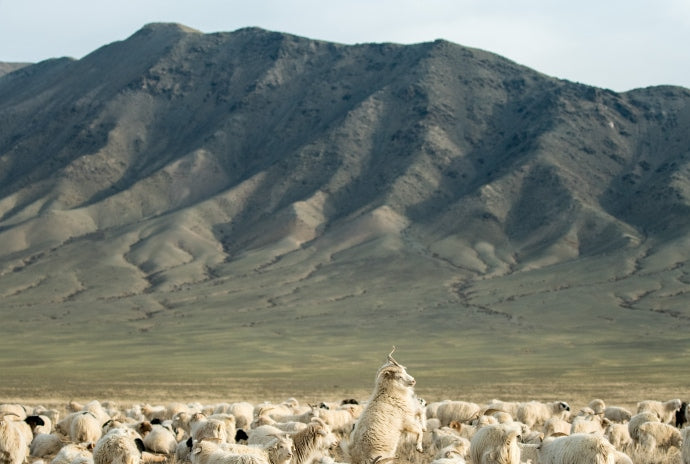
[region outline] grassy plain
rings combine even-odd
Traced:
[[[682,259],[683,241],[663,248],[631,248],[625,252],[477,278],[458,266],[392,241],[385,235],[339,251],[316,246],[279,254],[275,247],[248,252],[214,268],[214,277],[191,283],[183,265],[160,277],[156,286],[111,297],[99,292],[120,276],[110,271],[111,262],[84,248],[80,259],[91,262],[89,290],[80,292],[82,277],[74,277],[74,270],[62,272],[59,258],[35,264],[31,272],[38,283],[28,291],[10,287],[12,274],[6,274],[4,282],[0,399],[114,399],[134,401],[161,401],[167,399],[279,400],[292,396],[309,400],[351,397],[365,398],[373,385],[374,374],[393,345],[397,346],[396,357],[417,378],[419,394],[431,401],[446,398],[486,401],[496,397],[507,400],[558,399],[584,404],[598,396],[611,403],[631,405],[642,399],[685,398],[690,374],[685,368],[690,347],[687,341],[690,319],[685,304],[687,285]],[[61,279],[61,286],[42,283],[51,278]]]

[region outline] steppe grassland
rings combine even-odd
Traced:
[[[13,313],[4,321],[0,397],[26,399],[108,399],[137,402],[170,399],[277,401],[293,396],[306,401],[368,396],[375,372],[392,345],[398,346],[397,358],[417,378],[417,393],[429,401],[448,398],[485,402],[494,397],[508,400],[563,399],[577,406],[597,397],[614,404],[631,407],[642,399],[685,398],[690,372],[683,368],[690,347],[686,342],[688,322],[680,301],[661,297],[666,293],[681,291],[682,268],[673,267],[681,248],[672,248],[654,261],[642,260],[634,249],[626,259],[585,260],[472,282],[468,291],[461,290],[457,269],[373,240],[339,254],[318,280],[306,278],[324,260],[303,250],[276,261],[275,250],[262,250],[240,257],[215,280],[187,286],[184,279],[167,283],[164,290],[115,298],[55,300],[53,285],[39,285],[30,291],[11,293],[2,301]],[[46,275],[61,275],[60,259],[46,267]],[[79,287],[57,286],[64,295],[78,294]],[[116,277],[104,272],[96,283],[104,285]],[[410,281],[409,275],[417,276],[413,286],[398,284]],[[86,261],[101,262],[96,255]]]
[[[350,397],[362,402],[368,398],[373,387],[373,374],[365,375],[348,385],[334,384],[327,372],[319,371],[321,381],[316,381],[317,373],[305,380],[292,375],[244,378],[197,371],[198,380],[185,380],[173,381],[168,377],[150,376],[140,373],[109,375],[98,373],[85,376],[77,375],[67,379],[63,376],[37,373],[17,379],[7,379],[0,388],[0,402],[18,402],[29,405],[60,406],[72,400],[87,402],[94,399],[101,401],[110,400],[122,405],[142,403],[163,404],[172,401],[210,403],[244,401],[255,403],[267,401],[280,402],[293,396],[303,403],[314,403],[322,401],[338,401]],[[572,380],[526,379],[521,382],[503,382],[486,379],[457,379],[457,382],[431,383],[422,375],[416,374],[416,394],[428,402],[450,399],[464,400],[484,404],[495,398],[510,401],[546,401],[565,400],[577,411],[593,399],[600,398],[610,405],[621,406],[635,412],[637,402],[648,399],[665,400],[675,398],[688,399],[687,386],[679,384],[610,382],[595,376],[594,382],[586,383],[581,381],[591,377],[584,372],[581,376],[574,375]]]

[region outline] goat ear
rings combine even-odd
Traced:
[[[311,422],[315,422],[319,424],[320,426],[325,427],[327,426],[326,422],[320,417],[316,416],[311,419]]]
[[[392,378],[396,375],[395,374],[394,370],[390,368],[387,368],[383,370],[381,374],[386,378]]]
[[[33,428],[39,425],[45,425],[45,423],[41,417],[37,415],[33,415],[35,416],[27,416],[24,421],[28,424]]]
[[[248,440],[248,435],[243,429],[239,428],[236,432],[235,437],[236,442],[238,442],[238,443],[243,440]]]
[[[146,449],[142,440],[138,438],[137,438],[134,440],[139,451],[142,452]]]

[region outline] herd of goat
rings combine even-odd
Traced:
[[[341,462],[355,464],[381,464],[392,462],[415,464],[580,464],[647,463],[660,462],[690,464],[690,427],[684,427],[689,409],[679,399],[641,401],[634,412],[595,399],[578,411],[573,411],[567,402],[509,402],[493,400],[485,404],[456,400],[446,400],[427,404],[414,393],[415,379],[392,356],[392,351],[377,372],[374,390],[370,398],[361,403],[353,399],[315,405],[301,405],[293,398],[281,403],[253,404],[245,402],[211,404],[179,403],[157,406],[142,403],[122,410],[112,403],[95,401],[84,404],[70,402],[63,411],[11,403],[0,404],[0,464],[332,464]]]

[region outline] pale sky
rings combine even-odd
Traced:
[[[368,42],[392,42],[406,44],[432,41],[439,38],[496,53],[547,75],[617,91],[653,85],[678,85],[690,88],[690,0],[336,0],[189,0],[0,0],[0,62],[37,62],[45,59],[65,56],[80,58],[106,44],[125,39],[149,22],[177,22],[204,32],[232,31],[243,27],[254,26],[311,38],[349,44]]]

